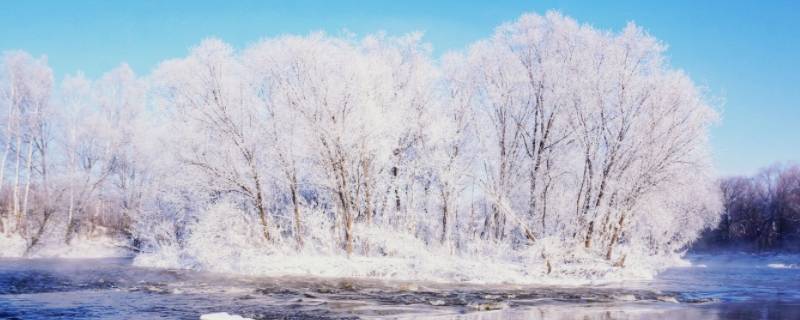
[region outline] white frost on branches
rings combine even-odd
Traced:
[[[613,270],[653,270],[685,249],[701,230],[715,223],[720,211],[720,197],[711,166],[708,129],[718,117],[701,90],[685,74],[666,63],[663,44],[632,23],[619,33],[598,30],[551,11],[544,16],[529,14],[497,28],[493,36],[435,60],[419,33],[398,37],[376,34],[362,39],[315,34],[264,39],[239,51],[219,39],[206,39],[183,57],[162,62],[150,76],[139,77],[125,64],[95,81],[77,75],[66,78],[60,90],[52,90],[52,77],[45,61],[18,52],[4,55],[1,86],[3,164],[0,173],[0,239],[24,239],[27,253],[49,241],[64,242],[103,234],[129,241],[127,245],[141,251],[137,263],[152,264],[162,259],[167,265],[236,272],[282,274],[303,270],[310,274],[446,280],[528,281],[543,276],[602,276]],[[491,276],[479,264],[493,266]]]

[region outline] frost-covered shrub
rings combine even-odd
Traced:
[[[196,222],[190,224],[188,235],[185,240],[184,253],[188,259],[201,268],[206,268],[229,264],[233,261],[242,261],[254,251],[264,254],[270,253],[259,235],[257,224],[252,222],[247,215],[243,214],[241,210],[230,204],[224,202],[213,205],[199,213]]]

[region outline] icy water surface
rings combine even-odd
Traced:
[[[694,255],[689,257],[695,266],[668,270],[653,281],[633,282],[597,287],[558,287],[450,285],[344,279],[234,277],[179,270],[163,270],[132,267],[128,259],[76,260],[18,260],[0,259],[0,319],[199,319],[202,314],[225,312],[255,319],[340,319],[363,318],[454,319],[800,319],[800,255]]]

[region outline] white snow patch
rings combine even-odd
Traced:
[[[367,278],[402,281],[424,281],[445,283],[562,285],[572,286],[598,284],[631,280],[651,280],[657,272],[667,267],[685,265],[686,261],[676,257],[652,257],[630,254],[625,267],[614,266],[608,261],[576,249],[571,256],[551,256],[552,271],[548,273],[540,252],[536,247],[526,251],[489,255],[483,255],[478,252],[462,254],[452,253],[445,248],[431,247],[421,250],[413,243],[407,243],[406,252],[389,255],[371,254],[354,254],[349,257],[342,254],[314,252],[295,253],[272,247],[230,246],[235,249],[210,248],[202,250],[202,245],[181,250],[173,246],[166,247],[162,250],[137,256],[134,260],[134,265],[147,267],[182,268],[224,273],[258,276],[308,276],[332,278]]]
[[[30,257],[39,258],[101,258],[124,257],[130,255],[130,251],[124,248],[122,243],[109,237],[103,236],[89,238],[77,237],[71,241],[69,245],[65,244],[48,244],[32,253]]]
[[[27,241],[16,233],[12,234],[0,234],[0,257],[15,258],[27,257],[28,258],[106,258],[131,256],[130,250],[124,248],[124,242],[112,238],[107,236],[100,236],[88,237],[78,236],[73,239],[70,244],[66,244],[61,241],[46,241],[37,246],[32,250],[26,253],[28,246]]]
[[[133,264],[139,266],[144,266],[156,268],[175,269],[179,269],[183,268],[180,259],[180,249],[175,246],[171,245],[169,246],[165,246],[154,252],[147,252],[138,254],[134,259]]]
[[[254,320],[251,318],[247,318],[237,315],[232,315],[225,312],[221,312],[219,313],[215,313],[205,314],[201,315],[200,319],[203,320]]]
[[[771,263],[767,265],[768,268],[777,269],[797,269],[799,266],[795,264],[774,263],[773,263]]]
[[[0,233],[0,257],[6,257],[10,258],[15,257],[20,257],[24,254],[27,247],[27,243],[22,237],[15,233],[10,234],[6,234]]]
[[[309,215],[305,225],[307,232],[303,248],[298,248],[294,241],[278,238],[268,242],[263,239],[258,224],[249,222],[231,206],[218,204],[201,213],[198,220],[191,225],[184,242],[166,243],[151,248],[134,259],[134,265],[145,267],[178,268],[242,275],[277,277],[286,276],[340,278],[366,278],[401,281],[420,281],[444,283],[557,285],[567,286],[600,284],[632,280],[650,280],[659,272],[673,266],[691,266],[690,262],[680,258],[680,254],[652,256],[645,250],[620,245],[612,260],[584,248],[583,243],[566,243],[558,237],[545,237],[525,248],[512,248],[511,244],[479,240],[463,241],[458,249],[449,244],[428,243],[399,228],[359,225],[355,226],[353,252],[348,256],[339,245],[341,241],[329,226]]]

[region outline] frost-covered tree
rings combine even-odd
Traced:
[[[710,167],[708,129],[717,116],[699,87],[664,60],[664,45],[632,23],[619,33],[598,30],[553,12],[543,15],[528,14],[497,28],[491,37],[436,60],[417,32],[396,38],[381,33],[364,37],[316,34],[268,38],[238,50],[218,39],[206,39],[183,57],[162,62],[150,76],[138,77],[125,64],[94,81],[79,75],[67,78],[55,94],[58,104],[50,103],[52,76],[44,61],[18,52],[6,55],[1,84],[3,158],[0,166],[1,228],[37,239],[49,228],[68,242],[77,234],[93,234],[96,227],[130,241],[133,246],[146,251],[160,250],[201,265],[231,259],[237,254],[214,255],[223,247],[240,245],[243,257],[309,254],[417,257],[446,254],[453,258],[484,256],[512,261],[551,272],[560,264],[592,262],[623,266],[627,258],[675,254],[696,238],[700,230],[714,223],[720,210],[719,195]],[[18,231],[32,225],[35,232]],[[781,185],[794,185],[787,177]]]
[[[69,242],[80,223],[75,223],[76,218],[83,219],[89,233],[93,232],[98,222],[102,222],[105,226],[125,230],[131,225],[131,220],[141,209],[146,179],[146,169],[136,161],[146,157],[137,150],[137,138],[147,133],[147,128],[144,122],[146,83],[138,78],[128,66],[123,64],[92,83],[80,75],[66,79],[62,88],[64,120],[66,162],[68,203],[66,226],[66,241]]]
[[[266,111],[256,107],[253,96],[243,75],[243,67],[230,46],[217,39],[209,39],[194,48],[189,57],[164,62],[154,73],[155,89],[174,130],[171,147],[175,149],[181,167],[181,175],[175,178],[184,179],[185,186],[191,189],[197,187],[202,194],[201,203],[213,202],[214,198],[232,196],[242,198],[242,205],[255,210],[260,222],[264,239],[270,240],[271,236],[266,190],[268,173],[265,173],[266,141],[261,141]]]
[[[484,169],[482,182],[492,210],[486,214],[483,234],[502,239],[507,219],[530,241],[547,236],[581,239],[586,249],[601,252],[610,260],[614,249],[621,241],[637,244],[646,239],[658,247],[669,244],[674,248],[691,240],[698,230],[713,220],[718,206],[711,182],[707,135],[708,126],[715,120],[715,113],[705,102],[702,94],[683,73],[671,69],[663,61],[663,45],[632,24],[619,34],[609,34],[577,23],[555,12],[545,16],[525,15],[516,22],[499,27],[494,36],[471,47],[463,66],[474,73],[478,114],[487,130],[482,137]],[[678,229],[661,232],[647,229],[687,214],[703,217],[684,238],[673,239]],[[688,201],[683,194],[699,189],[710,196],[700,201]],[[528,186],[527,192],[519,192],[521,186]]]
[[[13,175],[12,194],[6,215],[12,217],[14,229],[27,240],[29,249],[38,243],[50,220],[55,209],[49,184],[49,170],[52,164],[48,162],[53,138],[53,109],[51,103],[53,76],[45,58],[36,59],[24,52],[13,52],[5,54],[3,62],[4,70],[2,85],[2,105],[7,114],[6,123],[5,149],[0,172],[0,181],[5,185],[6,159],[13,155]]]

